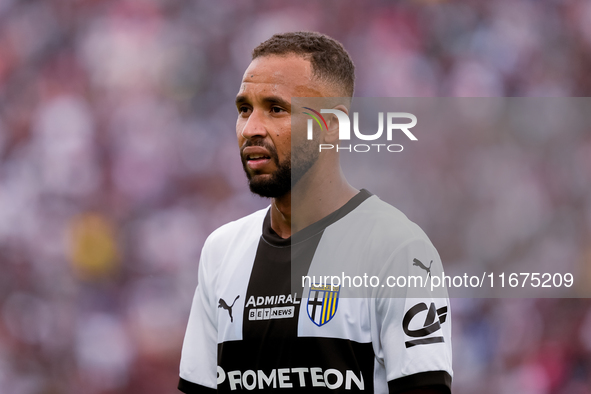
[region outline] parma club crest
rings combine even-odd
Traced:
[[[313,323],[320,327],[321,326],[329,322],[336,313],[338,306],[338,299],[340,291],[340,286],[322,285],[312,285],[310,288],[307,305],[307,312],[309,317]]]

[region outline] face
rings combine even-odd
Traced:
[[[238,116],[236,130],[243,166],[246,173],[251,191],[265,197],[280,197],[286,194],[314,164],[319,154],[311,143],[305,144],[292,152],[291,135],[291,97],[319,97],[321,93],[315,86],[310,62],[296,55],[276,56],[272,55],[254,59],[246,71],[236,101]]]

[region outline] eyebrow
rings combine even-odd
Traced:
[[[278,96],[267,96],[262,99],[263,103],[280,105],[287,109],[291,108],[291,104],[289,102]],[[238,106],[242,104],[250,102],[250,100],[244,95],[238,95],[236,98],[236,105]]]

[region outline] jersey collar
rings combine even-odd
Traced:
[[[344,205],[340,208],[328,215],[294,234],[289,238],[282,238],[271,228],[270,209],[268,210],[263,223],[263,229],[262,236],[265,241],[269,244],[276,247],[287,247],[302,242],[319,233],[351,212],[356,208],[364,201],[373,195],[373,194],[365,189],[362,189]]]

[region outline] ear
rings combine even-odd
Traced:
[[[323,138],[323,143],[332,144],[338,144],[339,140],[339,122],[337,116],[333,114],[329,114],[326,118],[328,129]],[[344,112],[348,117],[349,109],[345,105],[340,104],[332,108]]]

